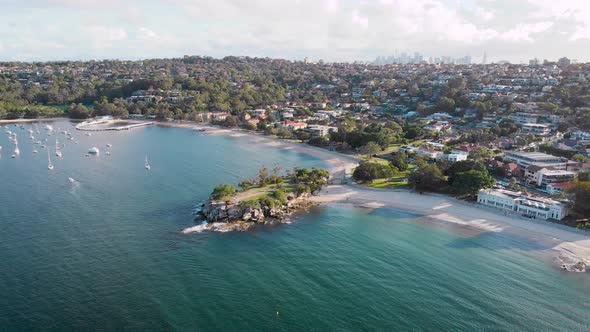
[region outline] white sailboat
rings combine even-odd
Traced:
[[[151,170],[151,167],[148,161],[147,155],[146,154],[145,161],[145,169],[147,170]]]
[[[51,149],[47,149],[48,153],[48,170],[52,170],[54,169],[54,165],[51,162],[50,156],[50,152],[49,150]]]
[[[56,137],[56,144],[55,148],[56,152],[55,151],[56,156],[61,158],[62,157],[62,153],[60,149],[58,140]]]

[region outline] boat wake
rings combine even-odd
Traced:
[[[205,231],[208,230],[207,223],[205,222],[202,223],[196,226],[186,228],[181,232],[184,234],[196,233],[200,233]]]
[[[208,223],[204,220],[201,224],[194,226],[186,228],[182,231],[183,234],[200,233],[207,231],[224,233],[228,232],[237,231],[245,231],[249,229],[254,223],[253,222],[233,223],[226,223],[220,222]]]

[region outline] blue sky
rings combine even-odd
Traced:
[[[565,56],[582,61],[590,61],[590,0],[292,0],[45,0],[0,0],[0,60],[28,60],[95,59],[135,59],[161,57],[179,57],[188,54],[222,57],[228,55],[266,56],[293,59],[311,58],[332,61],[372,60],[379,55],[390,55],[397,51],[419,51],[428,55],[472,56],[478,61],[486,49],[490,61],[508,60],[515,62],[525,61],[533,57],[555,59]]]

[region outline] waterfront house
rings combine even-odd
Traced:
[[[551,219],[560,220],[568,215],[567,205],[563,202],[547,198],[528,196],[523,195],[522,193],[503,189],[483,189],[479,191],[477,202],[484,205],[489,206],[534,219],[540,219],[544,220]]]

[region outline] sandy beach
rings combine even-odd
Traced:
[[[392,190],[368,188],[356,185],[332,185],[324,189],[320,195],[313,197],[314,202],[326,204],[349,204],[360,207],[369,208],[377,208],[386,207],[419,213],[434,220],[476,229],[480,232],[505,232],[523,236],[545,243],[547,250],[559,263],[574,264],[581,260],[590,263],[590,236],[581,231],[545,221],[524,219],[517,216],[505,215],[500,211],[491,209],[472,203],[458,200],[448,196],[437,194],[420,194],[405,190]]]
[[[204,135],[221,135],[233,137],[240,137],[258,145],[264,145],[284,149],[291,149],[298,152],[303,153],[323,159],[329,166],[329,170],[334,178],[341,178],[345,173],[350,175],[361,159],[351,156],[317,147],[311,146],[307,144],[272,137],[237,129],[228,129],[215,126],[190,122],[164,122],[155,124],[158,125],[197,130],[205,129]]]
[[[584,261],[590,265],[590,234],[562,225],[544,221],[526,219],[513,215],[505,215],[501,210],[496,210],[473,203],[455,199],[449,196],[438,194],[420,194],[407,190],[375,189],[353,184],[327,186],[318,196],[313,197],[314,202],[322,204],[348,204],[360,207],[371,208],[388,207],[418,213],[427,217],[432,220],[470,228],[482,232],[504,232],[524,236],[546,244],[547,250],[559,263],[574,264],[580,261]],[[358,158],[303,144],[239,130],[221,128],[214,126],[191,123],[164,123],[170,126],[193,129],[206,129],[205,133],[209,135],[224,135],[236,137],[243,137],[254,143],[288,149],[292,149],[321,158],[330,165],[330,170],[334,178],[342,177],[342,171],[349,175],[359,162]]]
[[[4,120],[0,120],[0,125],[11,124],[21,123],[42,122],[47,122],[63,120],[71,120],[68,118],[59,117],[57,118],[45,118],[25,119],[18,119]]]
[[[327,186],[318,196],[313,197],[314,202],[322,204],[346,204],[373,209],[387,207],[418,213],[433,220],[476,230],[480,232],[504,232],[521,235],[544,243],[549,253],[560,263],[574,264],[582,260],[590,265],[590,234],[565,226],[545,221],[524,219],[515,215],[505,215],[502,211],[463,201],[442,194],[420,194],[407,190],[374,189],[353,184]],[[342,178],[344,174],[350,174],[360,160],[355,157],[304,144],[236,129],[227,129],[205,124],[190,122],[160,122],[156,125],[197,130],[204,130],[203,135],[222,135],[234,137],[240,137],[253,143],[285,149],[291,149],[323,159],[328,165],[334,179]],[[125,122],[139,123],[144,121],[131,120]]]

